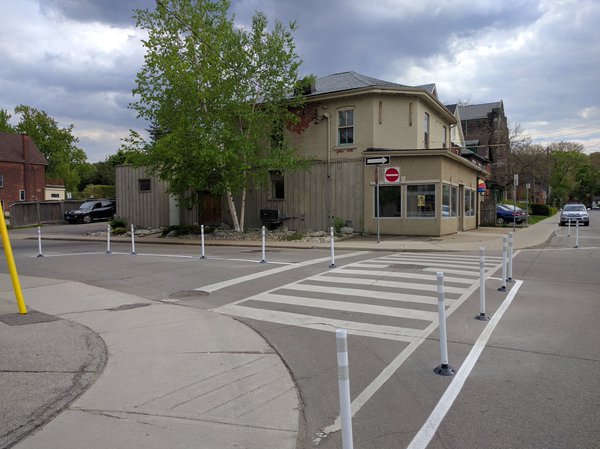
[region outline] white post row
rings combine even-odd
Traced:
[[[207,258],[205,254],[205,245],[204,230],[204,226],[202,223],[201,228],[201,259],[205,259]]]
[[[508,262],[507,273],[507,282],[508,282],[512,283],[513,281],[512,271],[513,263],[513,233],[509,231],[508,238],[508,254],[507,258]]]
[[[109,223],[107,226],[107,247],[106,254],[111,254],[111,226]]]
[[[38,239],[38,253],[37,257],[44,257],[42,251],[41,232],[41,226],[39,226],[37,227]]]
[[[434,373],[444,376],[452,376],[455,374],[455,370],[449,365],[448,358],[447,342],[446,319],[445,303],[444,280],[443,272],[437,272],[438,309],[439,325],[440,352],[441,364],[434,369]]]
[[[266,233],[265,226],[262,226],[262,261],[261,259],[260,263],[267,263],[266,256]]]
[[[507,238],[508,237],[504,236],[502,242],[503,242],[502,247],[502,270],[501,287],[498,288],[498,291],[504,292],[508,291],[506,286],[507,270]]]
[[[133,255],[137,255],[136,251],[135,250],[135,239],[134,226],[135,225],[131,224],[131,244],[132,248],[131,253]]]
[[[340,412],[342,436],[342,449],[353,449],[352,421],[351,404],[349,376],[348,345],[347,347],[347,333],[346,329],[336,329],[336,336],[337,357],[338,373],[338,384],[340,407]]]
[[[482,321],[489,321],[489,317],[486,315],[485,296],[485,286],[486,282],[485,271],[485,257],[484,252],[486,250],[482,247],[480,247],[480,302],[480,311],[479,315],[475,316],[475,319]]]
[[[329,266],[330,268],[334,268],[335,267],[335,263],[334,244],[334,228],[330,226],[330,244],[331,258],[331,262]]]

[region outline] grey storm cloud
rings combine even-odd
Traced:
[[[354,0],[232,0],[231,11],[238,26],[248,26],[255,11],[264,11],[270,20],[296,21],[298,28],[294,35],[297,51],[303,60],[300,73],[320,76],[351,70],[370,76],[405,84],[437,83],[440,98],[449,104],[464,98],[478,104],[503,99],[510,120],[538,134],[575,125],[593,126],[600,122],[600,92],[596,87],[600,79],[600,5],[597,1],[519,0],[508,2],[493,0],[373,0],[369,2]],[[92,162],[113,153],[130,129],[142,130],[146,127],[127,106],[131,101],[136,75],[143,63],[143,48],[140,42],[141,31],[134,28],[133,9],[155,8],[155,0],[0,0],[0,56],[0,108],[11,110],[18,104],[27,104],[46,111],[63,125],[74,124],[82,146]],[[591,151],[600,151],[600,126],[597,133],[586,138]],[[14,23],[24,16],[29,19],[17,27]]]

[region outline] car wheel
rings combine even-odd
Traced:
[[[92,220],[90,215],[84,215],[83,219],[82,219],[84,223],[90,223]]]
[[[504,219],[500,217],[500,218],[497,219],[497,223],[500,224],[505,224],[505,220]]]

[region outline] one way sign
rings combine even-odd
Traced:
[[[366,166],[377,165],[389,165],[390,161],[390,156],[379,156],[377,157],[369,157],[365,158],[365,164]]]

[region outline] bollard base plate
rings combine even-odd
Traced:
[[[110,251],[106,251],[105,254],[112,254],[112,252]]]
[[[44,257],[44,255],[40,253],[40,254],[37,255],[38,259],[40,257]]]
[[[208,256],[201,256],[200,259],[204,259],[203,260],[208,258],[206,257]]]
[[[331,264],[330,263],[329,268],[334,268],[337,266],[335,264]]]
[[[497,291],[502,292],[509,292],[509,289],[508,289],[504,286],[500,287],[497,290]]]
[[[260,261],[261,264],[266,264],[267,262],[267,261],[263,259],[263,260]]]
[[[475,320],[485,321],[489,321],[490,319],[485,313],[481,313],[473,318],[477,319]]]
[[[437,367],[434,370],[435,373],[442,376],[453,376],[455,373],[455,369],[453,368],[449,365],[445,364],[442,364]]]

